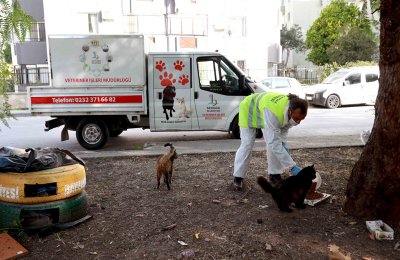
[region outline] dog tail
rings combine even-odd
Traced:
[[[258,176],[257,178],[257,182],[260,186],[265,192],[270,193],[272,194],[275,190],[272,186],[264,176]]]

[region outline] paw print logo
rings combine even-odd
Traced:
[[[155,68],[161,72],[166,69],[165,63],[161,60],[157,61],[156,60],[156,64]]]
[[[182,61],[178,60],[175,62],[174,63],[175,70],[182,71],[185,66]]]
[[[183,75],[179,77],[179,83],[183,85],[187,85],[185,84],[189,83],[189,76],[185,74],[183,74]]]
[[[168,74],[168,72],[164,72],[164,74],[159,76],[160,81],[161,80],[160,84],[165,87],[173,85],[176,81],[176,79],[173,79],[173,74],[171,73]]]

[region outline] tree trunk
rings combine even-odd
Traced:
[[[396,0],[381,0],[380,65],[380,80],[379,78],[380,87],[375,107],[375,119],[373,128],[368,142],[363,150],[359,159],[352,170],[350,178],[347,185],[346,194],[347,197],[344,206],[344,211],[353,216],[361,218],[377,219],[381,219],[389,223],[396,224],[400,224],[400,18],[400,1]]]
[[[285,62],[284,67],[287,68],[287,64],[289,59],[290,51],[290,50],[291,49],[287,48],[287,54]]]

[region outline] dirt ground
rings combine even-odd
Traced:
[[[156,157],[104,158],[87,160],[87,182],[86,191],[89,197],[89,213],[93,218],[72,228],[53,233],[45,237],[31,236],[19,240],[29,251],[28,259],[232,259],[327,259],[328,244],[336,244],[343,253],[351,253],[353,259],[400,259],[400,252],[395,249],[400,240],[396,236],[400,231],[399,225],[395,227],[395,240],[389,241],[370,240],[365,224],[365,220],[355,219],[345,215],[341,210],[345,198],[344,193],[350,172],[361,152],[361,147],[304,149],[293,150],[293,159],[303,166],[313,164],[322,177],[322,184],[319,191],[333,195],[330,199],[314,207],[308,206],[305,210],[296,209],[291,213],[280,212],[269,194],[264,193],[255,182],[256,175],[265,175],[267,166],[265,152],[254,152],[250,171],[246,180],[245,190],[241,192],[234,191],[231,185],[234,157],[234,153],[217,153],[190,155],[179,155],[175,162],[172,190],[168,191],[164,183],[157,191],[155,173]]]

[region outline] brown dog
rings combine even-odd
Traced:
[[[173,164],[174,158],[175,160],[178,156],[177,155],[176,150],[171,143],[166,143],[163,147],[170,146],[170,150],[162,156],[157,160],[157,189],[159,189],[160,185],[160,180],[163,175],[164,177],[164,182],[166,183],[168,190],[170,190],[171,180],[172,180]]]

